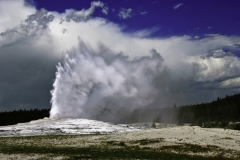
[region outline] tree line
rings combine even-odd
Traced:
[[[11,125],[15,125],[13,124],[28,122],[34,120],[41,119],[45,117],[49,117],[49,115],[50,109],[37,109],[23,110],[19,109],[21,110],[17,110],[6,112],[0,112],[0,126]]]
[[[238,94],[231,96],[227,96],[224,98],[218,98],[209,103],[205,103],[192,105],[182,106],[178,108],[177,113],[177,122],[180,124],[189,123],[193,125],[196,125],[204,127],[219,127],[224,128],[228,126],[233,122],[240,122],[240,94]],[[240,124],[238,123],[234,123],[233,129],[240,129]]]
[[[167,108],[137,109],[132,112],[128,113],[123,119],[123,121],[118,123],[134,123],[148,121],[153,121],[163,123],[176,123],[179,125],[188,124],[193,125],[197,125],[203,127],[218,127],[225,128],[229,126],[230,122],[240,122],[240,93],[232,96],[227,96],[224,98],[218,98],[209,103],[206,103],[190,105],[181,106],[177,107],[176,105]],[[44,118],[49,116],[50,109],[37,109],[23,110],[18,110],[6,112],[0,112],[0,126],[17,124],[18,123],[22,123]],[[232,129],[240,129],[240,123],[235,123]]]

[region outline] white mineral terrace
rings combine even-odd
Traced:
[[[6,126],[1,126],[0,129],[0,136],[22,136],[39,135],[60,134],[98,134],[96,133],[102,134],[117,133],[135,131],[140,130],[138,129],[133,127],[129,127],[125,125],[115,125],[111,123],[85,119],[61,119],[51,120],[47,118],[46,118],[26,123],[20,123],[16,125]]]

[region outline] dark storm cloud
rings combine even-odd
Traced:
[[[55,78],[56,66],[59,61],[61,61],[62,53],[59,53],[54,45],[54,38],[49,28],[49,24],[54,21],[55,17],[53,14],[44,9],[34,11],[32,5],[34,4],[27,1],[13,1],[8,2],[6,1],[1,2],[7,7],[12,5],[10,4],[16,4],[20,12],[26,10],[29,14],[24,13],[25,18],[21,16],[21,23],[19,20],[19,24],[13,23],[8,23],[6,28],[3,26],[4,31],[0,32],[0,111],[19,109],[40,108],[50,108],[50,100],[51,98],[50,91]],[[66,11],[68,12],[63,18],[64,20],[69,21],[71,20],[76,21],[87,21],[97,6],[101,8],[103,13],[107,15],[108,9],[102,2],[92,2],[90,8],[86,10],[84,9],[80,11],[70,10]],[[68,29],[63,28],[60,33],[65,33]],[[64,52],[61,48],[59,52]],[[59,48],[58,44],[57,48]]]
[[[11,110],[21,108],[50,108],[49,100],[50,100],[50,91],[52,87],[52,83],[54,79],[55,66],[59,60],[43,49],[37,49],[26,46],[24,48],[21,44],[19,47],[16,43],[14,46],[4,47],[0,48],[0,93],[1,97],[0,101],[1,111],[7,110]]]
[[[50,91],[52,87],[52,83],[54,79],[55,74],[55,66],[60,59],[52,54],[51,48],[50,50],[48,46],[35,45],[40,41],[39,33],[45,33],[48,28],[48,23],[52,21],[54,17],[51,15],[47,15],[47,10],[39,10],[35,14],[29,15],[25,22],[18,26],[1,33],[0,37],[3,41],[0,41],[0,94],[0,111],[11,110],[15,109],[44,108],[50,108]],[[34,26],[33,22],[38,23]]]
[[[79,48],[79,38],[90,48],[91,53],[97,53],[90,56],[94,59],[103,59],[105,67],[101,68],[101,60],[97,61],[88,60],[86,63],[75,76],[79,74],[84,78],[86,74],[91,74],[96,72],[96,76],[90,77],[95,80],[97,85],[100,80],[108,77],[112,83],[116,83],[122,79],[126,79],[126,85],[132,84],[132,86],[139,83],[141,93],[145,91],[143,87],[147,84],[151,84],[150,88],[147,92],[154,94],[151,102],[146,105],[141,101],[139,106],[156,107],[162,107],[171,106],[175,103],[180,104],[198,103],[210,101],[216,97],[231,93],[237,93],[240,82],[239,76],[240,66],[240,61],[235,52],[239,50],[239,46],[240,38],[232,36],[210,35],[201,38],[195,39],[189,36],[183,36],[163,38],[151,38],[150,34],[155,32],[154,29],[146,29],[129,33],[124,32],[124,29],[119,25],[102,18],[95,18],[90,16],[94,13],[95,8],[101,9],[105,15],[108,9],[102,2],[97,2],[91,3],[90,9],[74,10],[66,10],[64,13],[52,12],[42,9],[37,11],[33,6],[25,13],[27,7],[20,4],[21,0],[11,0],[11,7],[13,2],[20,6],[19,11],[20,18],[15,15],[10,14],[7,18],[13,16],[13,19],[19,22],[13,23],[9,21],[0,26],[0,111],[7,110],[29,108],[46,108],[50,107],[50,91],[55,78],[56,64],[62,61],[63,57],[66,53],[77,52],[81,51],[81,45],[79,50],[72,48]],[[161,67],[161,73],[156,70],[152,69],[150,61],[158,60]],[[108,68],[111,72],[111,67],[119,69],[124,69],[119,74],[116,69],[116,74],[107,74],[104,72],[98,72]],[[141,74],[137,73],[136,82],[131,80],[128,76],[134,73],[143,66],[143,68],[140,73],[144,75],[142,79]],[[103,80],[104,83],[111,92],[113,84],[109,84]],[[89,94],[99,95],[93,88],[89,90]],[[73,83],[78,80],[78,75],[75,80],[70,78],[75,88],[79,86]],[[130,94],[128,86],[124,86],[119,89],[126,89],[126,93]],[[154,75],[151,82],[146,77],[150,75]],[[87,69],[92,65],[96,66],[91,70]],[[70,64],[78,59],[72,58]],[[130,67],[134,68],[133,72],[129,72]],[[6,13],[13,11],[7,8]],[[144,77],[149,83],[144,83]],[[132,99],[142,99],[137,96]],[[83,65],[78,62],[75,66]],[[135,93],[134,87],[131,93]],[[20,14],[23,10],[25,14]],[[145,75],[144,67],[147,71]],[[73,95],[73,98],[79,99]],[[94,101],[88,102],[94,104]],[[119,99],[116,95],[115,99]],[[114,102],[114,99],[109,101]],[[102,73],[101,76],[97,74]],[[120,86],[123,84],[119,82]],[[64,92],[62,100],[64,99]]]

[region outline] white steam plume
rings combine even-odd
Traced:
[[[145,106],[154,108],[167,107],[171,106],[175,103],[179,105],[193,104],[205,102],[209,102],[218,97],[235,94],[240,92],[240,37],[215,34],[209,34],[197,39],[188,35],[167,37],[151,37],[157,28],[146,28],[142,30],[138,30],[126,31],[124,26],[112,22],[102,17],[98,12],[94,15],[95,11],[102,11],[104,15],[108,13],[108,5],[98,1],[92,2],[89,8],[78,10],[68,9],[63,13],[53,12],[43,9],[39,10],[30,4],[23,0],[0,0],[0,83],[0,111],[24,108],[46,108],[48,105],[48,96],[55,70],[55,64],[62,59],[62,54],[74,47],[78,47],[78,37],[81,36],[81,39],[90,46],[94,52],[90,51],[87,55],[91,57],[98,57],[103,60],[106,66],[115,68],[115,62],[118,58],[123,68],[125,67],[126,73],[117,71],[124,79],[123,81],[131,84],[129,76],[137,74],[126,69],[140,63],[136,61],[136,57],[149,57],[144,59],[150,59],[149,52],[152,48],[156,49],[164,59],[164,68],[152,83],[147,79],[147,84],[140,87],[153,88],[152,97],[148,96],[139,107]],[[81,116],[98,117],[95,114],[103,110],[100,106],[104,107],[115,106],[116,112],[122,111],[121,106],[132,109],[135,108],[137,98],[127,98],[123,98],[117,91],[114,96],[104,98],[103,102],[97,107],[98,111],[90,113],[91,109],[85,105]],[[53,89],[53,104],[68,107],[68,106],[60,103],[60,99],[68,96],[64,89]],[[51,113],[66,114],[60,117],[66,116],[69,110],[63,111],[57,111],[55,106]],[[102,45],[111,49],[111,53],[102,54]],[[133,81],[143,84],[143,82],[149,75],[145,76]],[[76,62],[75,57],[72,52],[68,57]],[[116,101],[117,105],[113,105],[114,99],[119,100],[125,100],[122,102]],[[17,90],[24,90],[24,94],[16,91]],[[61,90],[64,96],[58,96]],[[139,89],[136,95],[141,96]],[[65,64],[62,64],[62,69],[66,68]],[[122,55],[114,56],[117,53],[122,53]],[[95,92],[96,87],[89,93]],[[111,13],[117,16],[117,12]],[[61,82],[63,87],[65,82]],[[137,88],[134,83],[133,87]],[[11,99],[15,99],[14,103]],[[74,108],[72,113],[75,113]],[[69,66],[70,63],[66,61]]]
[[[92,52],[83,44],[82,44],[79,50],[74,49],[70,53],[66,55],[63,64],[58,64],[57,68],[56,79],[54,83],[54,88],[51,93],[52,95],[52,108],[50,114],[50,118],[62,118],[66,117],[99,119],[98,114],[105,109],[109,110],[111,114],[104,113],[100,119],[105,120],[115,121],[119,119],[117,109],[123,108],[130,111],[138,107],[143,107],[147,106],[153,102],[157,95],[157,91],[154,86],[155,78],[161,73],[163,66],[163,60],[159,53],[158,54],[154,48],[151,52],[151,56],[147,57],[143,57],[131,60],[121,54],[117,55],[111,54],[96,54]]]

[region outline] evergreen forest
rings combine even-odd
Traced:
[[[121,123],[134,123],[146,121],[153,121],[163,123],[175,123],[179,125],[194,125],[211,128],[213,127],[222,128],[227,128],[240,130],[240,94],[236,94],[231,96],[227,96],[224,98],[218,98],[209,103],[196,104],[192,105],[180,106],[178,108],[175,104],[173,107],[162,108],[160,109],[137,109],[132,112],[128,114],[123,119],[125,120]],[[45,117],[49,117],[50,109],[37,109],[23,110],[18,110],[6,112],[0,112],[0,126],[10,125],[27,122],[34,120],[41,119]]]

